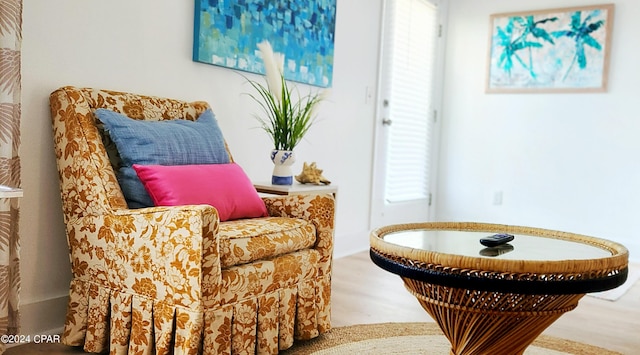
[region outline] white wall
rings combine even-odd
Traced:
[[[640,49],[636,47],[640,4],[633,0],[615,0],[615,9],[608,93],[587,94],[484,94],[490,14],[595,4],[602,4],[599,0],[562,1],[552,0],[526,1],[495,0],[491,1],[455,0],[449,10],[443,121],[436,211],[438,220],[468,220],[532,226],[570,231],[611,239],[627,246],[633,259],[640,260],[640,242],[638,238],[640,207],[640,165],[637,160],[640,149],[640,125],[638,102],[640,75],[636,62]],[[503,205],[493,205],[493,196],[496,191],[503,191]]]
[[[254,115],[259,109],[243,92],[250,91],[240,74],[230,70],[191,61],[194,7],[192,1],[142,0],[87,1],[81,0],[28,1],[24,3],[23,26],[22,166],[25,195],[21,202],[22,266],[22,302],[23,334],[32,334],[62,326],[70,277],[69,264],[52,143],[48,97],[53,90],[64,85],[101,88],[189,100],[206,100],[212,105],[235,159],[253,180],[270,180],[272,165],[268,156],[270,141],[257,125]],[[380,0],[343,0],[338,2],[335,53],[334,85],[329,100],[322,105],[317,123],[297,149],[298,162],[293,171],[300,171],[303,161],[314,161],[339,188],[336,228],[336,257],[368,246],[369,212],[372,162],[374,102],[365,102],[366,89],[375,87],[380,9]]]

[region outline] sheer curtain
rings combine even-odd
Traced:
[[[20,142],[20,124],[21,108],[20,104],[21,86],[20,65],[22,17],[22,0],[0,0],[0,184],[13,187],[20,187],[20,162],[18,154]],[[19,212],[18,199],[8,199],[2,198],[0,202],[0,335],[7,334],[16,334],[19,330],[19,314],[18,309],[20,284],[19,263],[19,237],[18,228]],[[0,354],[4,352],[4,344],[0,343]]]

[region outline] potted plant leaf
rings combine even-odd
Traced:
[[[293,175],[291,171],[291,166],[295,161],[294,149],[311,127],[315,120],[315,107],[322,99],[321,94],[316,93],[300,96],[298,90],[293,91],[288,85],[284,77],[283,70],[284,57],[279,53],[274,53],[272,46],[269,42],[265,41],[258,44],[258,48],[262,56],[265,67],[266,85],[254,81],[248,80],[257,93],[248,95],[259,103],[264,112],[264,115],[256,115],[262,129],[268,133],[274,145],[271,155],[274,166],[272,178],[272,184],[279,185],[291,185],[293,181]]]

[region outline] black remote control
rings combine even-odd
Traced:
[[[501,234],[495,234],[491,236],[485,237],[480,239],[480,243],[485,246],[489,247],[493,247],[501,245],[509,242],[513,240],[515,236],[508,234],[505,233]]]

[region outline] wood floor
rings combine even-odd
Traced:
[[[380,269],[371,262],[367,251],[350,256],[334,260],[332,306],[332,322],[334,327],[346,326],[356,324],[394,322],[431,322],[432,320],[413,297],[405,290],[400,278]],[[637,282],[624,296],[614,302],[585,296],[576,309],[564,315],[549,328],[543,334],[603,347],[629,355],[640,353],[640,282]],[[12,355],[46,354],[57,355],[84,353],[82,351],[60,345],[25,345],[9,349],[5,354]],[[640,265],[631,265],[637,269]]]

